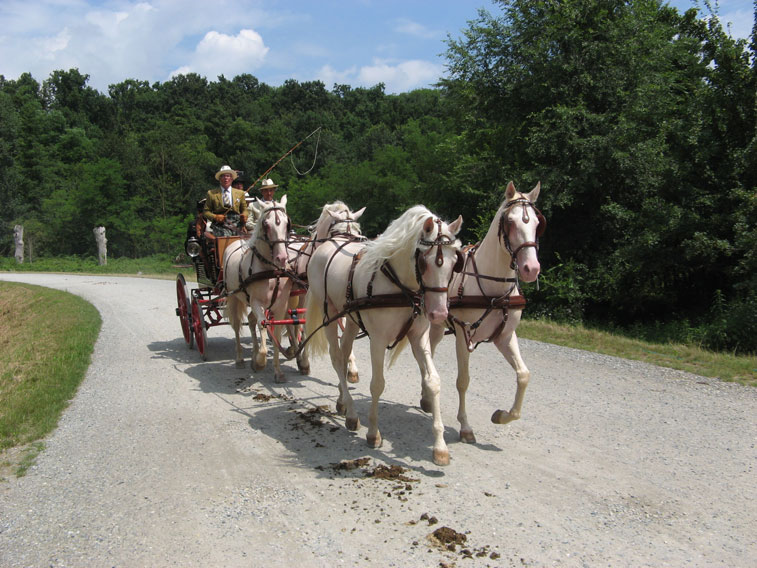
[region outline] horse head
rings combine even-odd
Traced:
[[[422,232],[415,254],[416,278],[423,294],[426,316],[432,324],[440,324],[448,318],[448,288],[455,272],[460,272],[463,267],[463,257],[461,251],[461,244],[456,236],[461,228],[463,219],[460,215],[455,221],[449,224],[434,216],[428,216],[423,224]]]
[[[250,241],[253,247],[267,260],[277,268],[285,269],[288,257],[287,244],[291,227],[291,222],[286,210],[287,195],[283,195],[280,201],[265,202],[250,205],[257,220]],[[266,252],[270,252],[270,259],[266,257]]]
[[[532,282],[536,280],[540,272],[540,263],[538,257],[538,240],[546,228],[546,220],[534,204],[537,200],[540,192],[540,182],[528,193],[517,192],[512,181],[508,185],[505,192],[505,199],[500,211],[499,227],[498,231],[501,242],[511,257],[511,268],[516,269],[521,280],[528,282]]]
[[[336,201],[325,205],[317,222],[311,230],[316,246],[321,242],[331,237],[341,234],[360,236],[361,232],[360,226],[357,221],[365,210],[365,206],[358,211],[352,212],[347,205],[340,201]]]

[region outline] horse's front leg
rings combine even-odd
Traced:
[[[286,378],[280,366],[280,346],[282,338],[282,329],[280,325],[272,325],[273,333],[273,355],[274,377],[276,383],[282,383],[286,382]],[[274,315],[273,318],[278,319]]]
[[[345,356],[345,352],[340,345],[338,324],[333,323],[325,328],[326,335],[329,343],[329,351],[333,367],[337,372],[339,380],[339,396],[336,407],[339,414],[345,415],[346,419],[345,425],[349,430],[354,431],[358,430],[360,426],[360,422],[355,408],[353,399],[349,391],[347,376],[347,360]],[[355,335],[350,333],[351,337],[349,341],[350,344]],[[344,340],[344,332],[342,338]]]
[[[469,366],[470,353],[468,349],[468,345],[462,330],[458,330],[456,337],[457,381],[456,379],[456,386],[458,393],[458,400],[459,404],[457,418],[460,424],[460,440],[465,443],[475,443],[476,439],[471,426],[468,421],[466,409],[466,394],[470,383]]]
[[[436,325],[430,325],[429,338],[432,358],[437,347],[444,335],[444,326]],[[430,395],[426,392],[424,378],[422,374],[421,379],[421,394],[420,407],[425,412],[430,413],[432,408]]]
[[[265,369],[267,356],[267,340],[265,328],[258,324],[264,321],[265,316],[264,311],[261,305],[256,303],[252,307],[249,318],[250,329],[253,337],[253,343],[252,347],[253,353],[252,368],[256,371],[261,371]],[[259,341],[258,338],[258,330],[259,332]]]
[[[370,390],[372,398],[369,416],[369,425],[366,437],[368,445],[373,448],[379,448],[382,444],[382,438],[378,426],[378,407],[379,399],[385,387],[384,367],[386,344],[380,337],[374,340],[371,336],[370,343],[370,350],[372,371],[372,375],[370,385]]]
[[[501,334],[494,342],[497,347],[516,372],[517,388],[513,405],[509,412],[501,409],[495,411],[491,417],[491,421],[496,424],[504,424],[520,418],[523,399],[524,399],[525,391],[530,379],[530,372],[521,357],[516,334],[514,331],[510,335]]]
[[[444,427],[441,415],[440,400],[440,378],[433,362],[429,333],[425,331],[418,335],[412,334],[408,336],[412,350],[421,372],[423,383],[423,391],[427,396],[431,406],[430,410],[433,420],[433,433],[434,437],[433,460],[436,465],[442,466],[449,465],[450,460],[449,451],[444,439]]]

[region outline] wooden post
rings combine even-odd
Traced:
[[[106,247],[107,240],[105,236],[105,227],[99,226],[101,227],[95,227],[93,230],[97,244],[98,254],[98,262],[101,266],[107,264],[107,245]]]
[[[23,230],[23,225],[15,225],[14,228],[15,254],[16,261],[20,264],[24,262],[24,253]]]

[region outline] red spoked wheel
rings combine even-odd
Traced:
[[[207,360],[206,351],[207,341],[204,317],[203,310],[197,297],[194,297],[191,303],[191,320],[193,332],[198,350],[205,361]]]
[[[193,349],[194,339],[190,312],[191,310],[188,289],[183,274],[179,273],[176,282],[177,304],[176,314],[179,316],[182,330],[185,341],[190,349]]]

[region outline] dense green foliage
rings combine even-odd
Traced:
[[[87,86],[88,77],[77,70],[57,71],[40,84],[27,74],[14,81],[0,77],[0,196],[5,204],[1,226],[0,255],[12,256],[12,225],[24,224],[26,241],[37,256],[96,255],[92,227],[106,226],[110,258],[178,253],[195,204],[214,183],[212,175],[223,162],[244,171],[249,185],[297,142],[321,127],[270,175],[285,187],[293,220],[303,225],[315,219],[323,203],[339,198],[356,208],[368,206],[361,222],[367,235],[375,235],[406,207],[421,202],[446,217],[465,216],[465,237],[472,241],[485,230],[510,178],[524,191],[540,180],[544,189],[539,204],[550,222],[540,253],[544,270],[540,290],[527,289],[532,312],[570,320],[601,320],[616,326],[678,322],[709,346],[742,351],[757,350],[757,128],[757,44],[730,38],[716,18],[700,19],[694,9],[682,14],[656,0],[499,0],[497,14],[481,12],[460,37],[448,39],[448,73],[437,88],[387,96],[381,85],[369,89],[290,80],[280,87],[268,87],[249,74],[210,82],[197,75],[178,76],[162,85],[127,79],[103,94]]]

